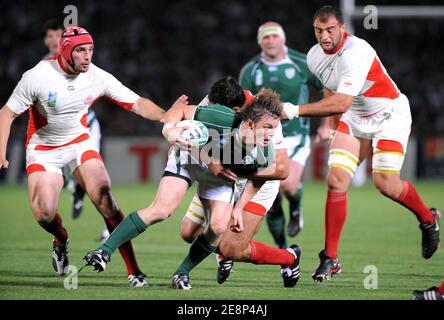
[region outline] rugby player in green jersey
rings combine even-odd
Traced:
[[[257,40],[262,52],[248,62],[240,71],[239,82],[242,87],[249,90],[254,94],[262,88],[270,88],[279,93],[282,101],[290,102],[307,103],[309,98],[309,91],[310,87],[322,92],[323,85],[308,69],[305,54],[286,47],[286,37],[282,26],[275,22],[267,22],[260,26],[258,30]],[[289,121],[282,121],[283,132],[290,161],[290,173],[287,179],[281,182],[281,193],[288,199],[290,216],[287,232],[289,236],[296,236],[303,227],[303,220],[301,204],[303,189],[301,179],[306,161],[310,154],[310,118],[296,118]],[[281,203],[281,197],[278,196],[266,219],[271,233],[278,247],[283,248],[288,247],[285,232],[285,218]],[[315,142],[319,142],[329,137],[329,128],[328,121],[322,120]]]
[[[237,203],[233,207],[235,186],[231,181],[227,181],[213,175],[204,162],[204,157],[188,164],[182,160],[182,153],[179,149],[179,163],[174,148],[170,154],[164,176],[161,180],[156,197],[149,207],[132,213],[118,228],[102,246],[86,255],[85,260],[97,270],[102,271],[110,260],[110,256],[121,243],[133,238],[144,231],[148,226],[164,220],[172,214],[178,207],[192,181],[198,181],[197,191],[203,205],[210,214],[208,228],[192,243],[188,254],[173,276],[173,285],[178,289],[190,289],[189,272],[217,248],[221,237],[232,219],[231,229],[235,232],[242,232],[244,229],[242,217],[243,209],[265,182],[257,183],[253,181],[245,182],[245,188],[241,191]],[[264,172],[275,179],[279,178],[269,143],[279,122],[282,108],[278,96],[273,91],[267,90],[258,95],[246,112],[239,114],[228,108],[218,105],[205,107],[187,106],[185,97],[181,97],[165,116],[164,136],[171,142],[188,143],[180,138],[180,130],[174,125],[183,119],[193,119],[203,122],[208,128],[216,130],[215,139],[223,135],[225,142],[212,142],[215,146],[220,148],[225,155],[225,145],[232,143],[232,150],[240,145],[241,160],[251,169],[266,168],[256,173],[258,177]],[[295,246],[284,251],[288,257],[282,265],[284,281],[289,286],[294,286],[299,276],[299,263],[300,249]],[[280,175],[285,178],[288,171]],[[184,154],[185,158],[189,158],[189,154]],[[293,274],[290,270],[297,270]],[[231,169],[236,170],[235,165]]]

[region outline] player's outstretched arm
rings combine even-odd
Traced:
[[[11,125],[14,120],[18,115],[11,110],[6,104],[0,111],[0,168],[8,168],[9,164],[6,158],[6,154],[7,144],[9,137]]]
[[[300,105],[294,105],[286,101],[283,105],[284,112],[288,119],[292,119],[296,117],[319,117],[332,116],[344,113],[349,109],[352,103],[355,96],[353,96],[341,93],[335,93],[332,95],[324,98],[316,102]]]
[[[140,97],[134,104],[131,110],[132,111],[137,114],[143,117],[144,118],[155,121],[159,121],[164,118],[165,111],[151,100],[146,98]]]

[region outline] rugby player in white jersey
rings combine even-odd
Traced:
[[[328,190],[325,211],[325,247],[319,254],[320,264],[311,277],[316,281],[329,280],[333,275],[339,273],[341,269],[337,256],[338,244],[347,213],[347,191],[351,180],[359,163],[365,159],[369,152],[373,150],[372,167],[374,185],[383,195],[402,205],[414,213],[420,223],[419,227],[422,232],[422,256],[427,260],[437,251],[440,239],[439,232],[440,212],[434,208],[427,208],[412,184],[399,178],[405,154],[411,126],[411,118],[409,102],[406,96],[402,94],[388,74],[375,51],[366,41],[347,33],[341,10],[331,6],[324,6],[315,13],[313,20],[315,34],[318,44],[312,47],[307,56],[308,67],[320,79],[329,95],[318,102],[299,105],[284,104],[284,111],[290,119],[299,116],[336,116],[335,133],[330,146],[329,169],[327,180]]]
[[[6,148],[12,122],[19,115],[29,109],[30,115],[26,145],[26,168],[28,179],[29,202],[35,218],[39,225],[54,236],[52,254],[53,267],[57,274],[62,275],[68,271],[68,234],[62,223],[62,218],[58,212],[59,198],[63,184],[62,168],[68,166],[78,182],[82,185],[92,202],[103,216],[110,232],[125,218],[118,207],[111,190],[110,178],[95,144],[91,138],[86,121],[88,109],[95,100],[104,96],[125,109],[133,112],[147,119],[158,121],[163,117],[164,110],[151,101],[138,95],[126,87],[113,76],[91,63],[95,45],[92,36],[82,27],[69,27],[64,30],[60,39],[60,55],[41,61],[33,68],[25,72],[6,104],[0,111],[0,168],[8,168],[9,163],[6,157]],[[126,242],[119,249],[127,267],[130,286],[147,286],[146,277],[138,267],[131,242]]]

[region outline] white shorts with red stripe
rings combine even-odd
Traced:
[[[102,160],[97,148],[95,141],[88,137],[87,139],[77,143],[69,144],[65,146],[57,147],[51,147],[47,146],[45,147],[33,145],[32,144],[28,145],[26,152],[26,169],[28,177],[32,172],[45,171],[62,174],[62,167],[63,169],[66,165],[72,173],[80,165],[90,159],[97,159]]]
[[[267,213],[272,206],[279,192],[280,182],[279,180],[270,180],[265,182],[255,195],[244,208],[244,212],[245,211],[258,215],[263,216]],[[239,199],[244,189],[247,179],[238,179],[235,185],[235,200]]]
[[[392,103],[376,114],[365,117],[359,116],[349,111],[343,114],[338,125],[337,131],[361,138],[372,140],[373,154],[373,171],[377,171],[391,173],[398,173],[401,169],[405,152],[406,154],[408,140],[410,133],[412,120],[410,110],[409,101],[405,95],[400,94]]]
[[[276,180],[271,181],[266,181],[264,184],[256,194],[247,204],[244,208],[244,211],[257,215],[263,216],[267,213],[273,204],[276,197],[279,191],[280,181]],[[186,213],[183,219],[187,218],[194,222],[203,226],[207,225],[208,218],[205,212],[198,195],[195,195],[192,200]],[[235,195],[236,200],[237,200],[245,187],[246,179],[236,182]]]

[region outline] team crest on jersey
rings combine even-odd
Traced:
[[[242,159],[242,164],[246,165],[251,164],[255,163],[254,162],[254,160],[252,156],[248,155],[246,156]]]
[[[255,85],[257,86],[261,86],[263,83],[263,74],[262,70],[256,70],[255,75]]]
[[[294,77],[296,74],[296,70],[293,68],[289,68],[285,69],[285,74],[288,79],[290,79],[294,78]]]
[[[48,97],[48,105],[51,107],[55,108],[56,104],[57,96],[57,92],[51,92],[50,90]]]

